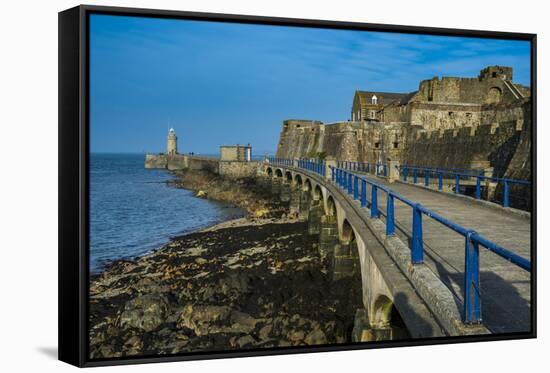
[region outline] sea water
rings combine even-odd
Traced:
[[[243,216],[243,211],[230,205],[211,201],[195,197],[192,191],[172,187],[166,182],[174,177],[166,170],[144,169],[144,154],[91,154],[90,165],[90,269],[91,273],[100,272],[106,262],[118,259],[135,257],[146,253],[167,243],[171,237],[190,232],[228,219]]]

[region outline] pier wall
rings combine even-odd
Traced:
[[[159,154],[147,154],[145,157],[145,168],[152,169],[185,170],[206,171],[225,176],[232,177],[247,177],[256,175],[260,166],[260,162],[246,161],[221,161],[219,158],[184,155],[177,154],[173,155]]]

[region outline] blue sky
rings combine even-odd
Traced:
[[[92,152],[165,152],[167,129],[172,126],[177,131],[179,152],[216,153],[221,144],[251,143],[256,155],[275,150],[283,120],[292,118],[321,120],[325,123],[349,119],[353,94],[356,89],[401,92],[415,91],[420,81],[435,76],[477,77],[480,69],[489,65],[513,66],[515,82],[530,85],[530,47],[528,42],[487,39],[273,26],[236,24],[102,15],[92,15],[90,22],[90,127]]]

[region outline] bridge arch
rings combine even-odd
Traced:
[[[283,177],[283,173],[281,169],[279,169],[279,168],[275,170],[275,175],[277,178],[281,178]]]
[[[294,182],[297,186],[301,187],[303,186],[303,182],[302,178],[300,174],[295,174],[294,177]]]
[[[309,178],[307,178],[303,185],[303,189],[304,191],[309,192],[312,190],[312,186],[311,182]]]
[[[327,198],[326,206],[325,210],[325,214],[329,216],[337,217],[337,210],[335,202],[333,197],[329,195]]]
[[[351,225],[348,221],[347,219],[343,219],[342,226],[340,230],[340,239],[343,243],[347,243],[348,244],[355,240],[355,234]]]
[[[336,202],[334,202],[334,198],[330,195],[328,195],[327,198],[325,205],[325,215],[333,217],[338,221],[338,210],[336,207]]]
[[[271,167],[267,167],[266,172],[269,177],[272,177],[273,175],[273,169]]]
[[[313,190],[313,195],[312,193],[313,200],[318,201],[322,200],[323,198],[323,193],[321,187],[317,184],[316,184]]]
[[[286,171],[285,174],[285,181],[289,183],[290,184],[292,184],[293,180],[292,173],[290,171]]]
[[[371,316],[370,317],[370,322],[373,327],[378,328],[385,328],[391,325],[394,304],[386,295],[382,294],[377,296],[370,309]]]

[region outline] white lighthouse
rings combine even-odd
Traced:
[[[167,154],[169,155],[173,155],[177,154],[177,137],[175,132],[173,128],[170,128],[168,133],[167,140]]]

